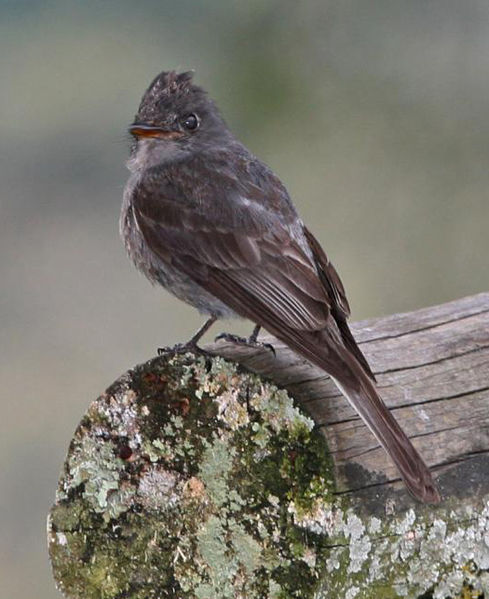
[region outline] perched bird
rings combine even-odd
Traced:
[[[159,283],[176,296],[210,317],[187,346],[192,347],[217,318],[237,316],[244,317],[256,323],[253,339],[261,326],[331,376],[342,392],[394,461],[409,491],[420,501],[438,503],[440,497],[429,470],[378,394],[370,367],[350,332],[347,322],[350,310],[340,278],[318,242],[300,219],[284,185],[270,169],[247,150],[231,133],[215,104],[203,89],[193,83],[192,74],[171,72],[159,73],[144,94],[134,123],[128,128],[134,139],[128,166],[131,173],[125,189],[120,222],[120,229],[127,251],[137,267],[154,283]]]

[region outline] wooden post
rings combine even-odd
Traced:
[[[435,474],[444,500],[438,507],[421,505],[408,496],[391,462],[326,375],[271,339],[276,355],[265,347],[247,347],[221,341],[206,348],[207,356],[165,354],[127,372],[90,406],[72,441],[49,520],[49,546],[56,582],[69,598],[171,597],[209,599],[283,597],[340,598],[409,597],[416,598],[481,597],[489,591],[489,294],[481,294],[444,305],[354,324],[354,333],[378,378],[380,393]]]

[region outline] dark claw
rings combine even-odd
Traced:
[[[211,316],[200,328],[189,341],[183,344],[177,344],[172,347],[167,346],[162,348],[157,348],[158,357],[168,353],[177,354],[183,354],[189,352],[196,354],[208,355],[206,351],[202,350],[197,344],[202,337],[217,319],[217,316]]]

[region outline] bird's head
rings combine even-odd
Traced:
[[[160,73],[152,82],[143,96],[134,121],[129,128],[130,133],[136,141],[136,151],[139,144],[151,140],[152,151],[158,153],[170,160],[174,158],[203,149],[210,144],[230,136],[229,131],[214,102],[209,98],[204,90],[192,82],[192,72],[178,73],[172,71]]]

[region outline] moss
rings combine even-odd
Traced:
[[[294,514],[310,509],[320,498],[328,504],[333,490],[333,476],[324,441],[313,429],[313,423],[296,408],[288,394],[223,360],[168,355],[135,369],[120,379],[92,404],[75,434],[59,484],[57,498],[50,515],[49,542],[54,574],[61,590],[70,598],[169,597],[191,598],[313,597],[319,578],[326,539],[297,525]]]

